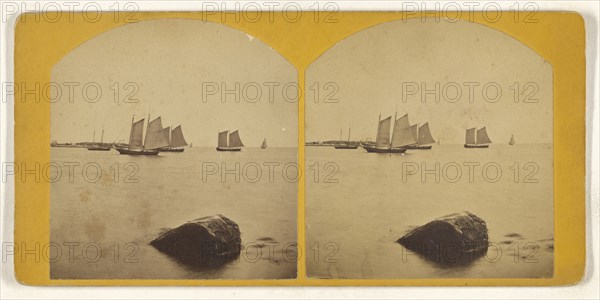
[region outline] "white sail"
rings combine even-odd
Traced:
[[[492,142],[487,134],[486,127],[480,128],[482,129],[477,130],[477,144],[487,144],[492,143]]]
[[[170,133],[170,127],[165,127],[167,128],[163,128],[163,135],[164,135],[166,140],[169,141],[169,145],[170,143],[171,138]]]
[[[475,144],[475,129],[477,128],[468,128],[466,132],[466,139],[465,144]]]
[[[144,123],[145,119],[141,119],[141,120],[132,124],[130,135],[129,145],[129,149],[139,149],[142,147],[143,143],[143,133]]]
[[[171,131],[171,135],[170,146],[173,147],[182,147],[188,145],[183,135],[181,126],[177,126]]]
[[[416,137],[413,132],[409,123],[408,115],[406,114],[400,118],[396,120],[393,133],[392,134],[392,139],[391,146],[395,148],[415,144],[417,141]]]
[[[390,134],[391,116],[379,122],[377,139],[376,142],[377,147],[388,147],[390,142]]]
[[[408,127],[410,127],[409,119],[408,118],[408,114],[405,114],[405,115],[398,119],[396,121],[394,129],[404,129]]]
[[[218,137],[218,147],[225,148],[229,147],[228,146],[228,131],[222,131],[224,132],[219,132]]]
[[[144,149],[157,149],[169,146],[169,142],[163,133],[163,129],[161,119],[161,117],[157,117],[157,118],[149,123],[146,132],[146,138],[144,142]]]
[[[429,144],[435,143],[435,141],[432,136],[429,127],[428,123],[426,123],[419,127],[418,134],[418,144],[424,145]]]
[[[236,130],[229,135],[229,146],[232,147],[242,147],[244,146],[239,136],[239,134],[237,130]]]

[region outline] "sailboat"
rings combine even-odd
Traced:
[[[391,116],[381,121],[381,114],[379,118],[377,137],[375,144],[363,144],[364,149],[371,153],[405,153],[407,149],[406,146],[418,143],[411,131],[407,114],[399,119],[395,119],[394,126],[390,142],[390,134]]]
[[[102,129],[101,140],[99,144],[96,144],[95,141],[95,130],[94,133],[92,145],[91,145],[86,148],[90,151],[108,151],[112,148],[110,146],[104,145],[103,146],[103,141],[104,129]]]
[[[266,149],[267,147],[267,142],[265,137],[262,143],[261,148],[262,149]]]
[[[229,134],[229,131],[218,132],[218,145],[216,149],[218,151],[241,151],[241,148],[244,146],[240,138],[237,130]]]
[[[429,127],[427,122],[420,127],[416,124],[410,127],[413,134],[417,140],[417,144],[413,145],[408,145],[406,149],[422,150],[431,149],[432,147],[430,144],[436,143],[432,136]]]
[[[464,147],[467,148],[488,148],[490,143],[492,143],[488,135],[485,126],[477,131],[476,136],[475,133],[476,128],[470,128],[466,130],[466,141]]]
[[[350,142],[351,126],[349,126],[348,138],[347,142],[343,143],[337,144],[333,147],[336,149],[357,149],[359,145],[353,144]],[[340,132],[340,142],[341,140],[341,136],[342,132]]]
[[[144,126],[144,118],[134,123],[134,119],[132,116],[132,122],[128,147],[122,147],[116,148],[120,154],[129,155],[158,155],[158,149],[169,146],[169,141],[165,137],[160,116],[150,122],[150,116],[148,116],[148,126],[147,124],[145,139],[143,134]]]
[[[181,126],[179,125],[172,130],[168,127],[163,129],[163,134],[168,142],[170,146],[158,149],[159,152],[183,152],[185,148],[181,148],[188,145],[183,135]]]
[[[513,144],[514,146],[515,142],[514,135],[511,135],[511,138],[508,144],[512,146]]]

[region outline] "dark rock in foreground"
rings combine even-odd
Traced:
[[[401,238],[397,242],[406,248],[416,252],[422,255],[427,259],[442,264],[465,264],[470,262],[486,253],[489,245],[488,238],[488,231],[485,221],[470,212],[463,212],[450,215],[439,218],[413,230]]]
[[[241,242],[239,226],[233,221],[220,214],[196,219],[166,232],[151,242],[150,244],[158,250],[171,256],[184,263],[196,266],[214,266],[222,264],[239,256],[241,249]]]

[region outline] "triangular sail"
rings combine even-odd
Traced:
[[[244,146],[239,136],[239,134],[237,130],[236,130],[229,135],[229,147],[242,147]]]
[[[228,146],[228,131],[222,131],[224,132],[219,132],[218,137],[218,147],[225,148],[229,147]]]
[[[188,145],[183,135],[181,126],[176,126],[171,132],[171,137],[170,146],[173,147],[182,147]]]
[[[144,123],[145,119],[141,119],[141,120],[132,124],[130,135],[129,146],[130,149],[139,149],[142,147],[143,143],[143,133]]]
[[[157,117],[157,118],[149,123],[146,132],[146,138],[144,144],[144,149],[157,149],[169,146],[169,142],[163,133],[163,129],[161,119],[161,117]]]
[[[509,145],[514,145],[515,143],[514,135],[511,135],[511,138],[509,142]]]
[[[262,143],[261,148],[267,148],[267,143],[266,138],[265,138]]]
[[[410,126],[407,113],[405,115],[395,121],[394,130],[392,135],[392,139],[391,146],[395,148],[397,147],[401,147],[414,144],[416,143],[416,136],[414,136]]]
[[[171,131],[170,127],[166,127],[165,129],[164,127],[162,132],[165,137],[166,140],[169,141],[169,145],[170,143],[171,138],[170,135],[170,131]]]
[[[475,144],[475,129],[477,128],[468,128],[466,132],[466,139],[465,144]]]
[[[431,134],[428,123],[426,123],[419,127],[418,134],[418,144],[424,145],[429,144],[435,143],[435,141]]]
[[[410,126],[406,128],[398,130],[395,130],[394,135],[394,137],[391,145],[393,148],[404,147],[404,146],[416,144],[416,139],[412,130]]]
[[[408,114],[405,114],[405,115],[398,119],[396,121],[394,129],[402,129],[410,127],[409,119],[408,118]]]
[[[418,124],[413,124],[415,125],[410,126],[410,130],[414,139],[415,142],[418,143]]]
[[[390,134],[391,116],[379,122],[377,139],[376,142],[377,147],[385,147],[389,146],[390,140]]]
[[[482,129],[477,130],[477,144],[487,144],[492,143],[492,142],[487,134],[486,127],[480,128]]]

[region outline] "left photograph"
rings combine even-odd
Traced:
[[[220,24],[189,19],[158,19],[119,26],[94,36],[69,52],[52,67],[50,88],[51,166],[48,170],[51,183],[50,242],[58,247],[50,247],[50,279],[292,279],[297,277],[297,189],[300,172],[298,165],[298,74],[293,65],[266,43],[249,33]]]

